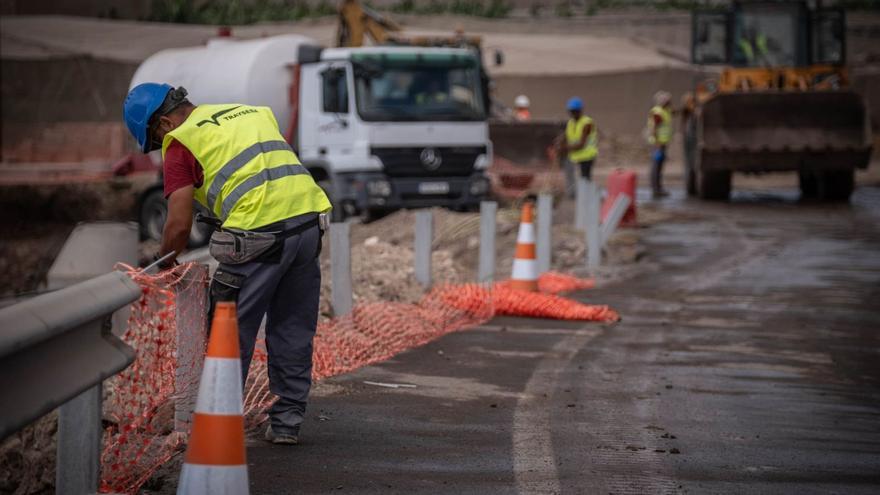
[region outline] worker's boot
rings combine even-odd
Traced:
[[[265,434],[265,439],[273,444],[288,445],[298,445],[298,435],[294,433],[276,432],[273,430],[271,425],[268,425]]]

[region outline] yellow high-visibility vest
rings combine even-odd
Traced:
[[[598,155],[598,140],[597,129],[591,118],[583,115],[576,121],[570,118],[567,124],[565,134],[568,145],[575,145],[579,143],[584,129],[588,124],[593,124],[589,135],[583,147],[575,150],[569,151],[568,158],[570,161],[579,163],[592,160]]]
[[[672,116],[670,111],[663,107],[655,106],[651,108],[648,119],[648,129],[655,131],[650,133],[649,140],[651,144],[666,144],[670,141],[672,134]],[[654,115],[658,115],[662,118],[660,124],[655,124]]]
[[[328,210],[331,205],[324,191],[319,187],[280,133],[274,116],[269,108],[236,104],[198,105],[182,125],[165,135],[162,149],[163,159],[171,140],[177,140],[188,149],[202,166],[204,174],[203,184],[195,190],[195,199],[223,221],[223,227],[250,230],[303,214]]]

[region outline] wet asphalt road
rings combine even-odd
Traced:
[[[575,296],[582,301],[612,304],[625,318],[620,324],[606,325],[499,318],[480,328],[448,336],[383,363],[317,385],[300,446],[279,448],[251,438],[248,450],[252,493],[768,493],[879,493],[880,484],[880,189],[859,189],[851,205],[829,206],[796,204],[793,194],[738,195],[732,204],[710,204],[671,199],[663,207],[687,213],[685,220],[664,223],[642,232],[648,253],[641,276]],[[412,384],[415,388],[393,389],[367,385],[364,381]]]

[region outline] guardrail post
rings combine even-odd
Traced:
[[[96,494],[99,484],[100,458],[102,439],[101,417],[102,413],[102,385],[99,384],[88,389],[61,406],[58,418],[57,449],[56,494]]]
[[[600,214],[600,201],[598,189],[594,182],[588,182],[586,186],[585,197],[585,231],[587,250],[587,268],[591,271],[595,270],[601,263],[601,236],[599,220]]]
[[[480,242],[479,253],[478,282],[493,282],[496,262],[495,260],[496,252],[495,248],[496,228],[497,203],[493,201],[482,201],[480,204]]]
[[[340,316],[348,314],[352,311],[353,304],[352,287],[350,234],[350,225],[346,222],[335,222],[330,224],[331,274],[331,305],[335,316]]]
[[[605,221],[602,225],[601,232],[601,245],[604,247],[608,240],[614,232],[625,214],[631,202],[630,196],[620,193],[615,199]]]
[[[586,230],[586,218],[588,205],[587,201],[589,185],[592,182],[585,178],[578,178],[576,184],[575,207],[575,228],[579,230]]]
[[[76,494],[95,493],[98,488],[102,434],[101,420],[102,410],[102,384],[98,383],[59,407],[57,447],[56,494]],[[58,289],[78,283],[111,271],[115,263],[123,262],[133,266],[137,263],[138,234],[136,224],[98,222],[81,224],[74,229],[54,261],[47,275],[48,289]],[[111,327],[114,334],[120,336],[124,333],[128,315],[128,307],[114,314]]]
[[[433,231],[433,212],[429,209],[421,209],[416,211],[415,226],[414,254],[415,272],[416,280],[425,287],[430,287],[432,282],[431,277],[431,258]]]
[[[538,274],[550,271],[552,251],[552,240],[551,236],[552,228],[553,200],[552,194],[546,193],[542,193],[538,195],[537,206],[537,254],[536,252]]]

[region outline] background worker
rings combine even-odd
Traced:
[[[574,168],[578,169],[581,177],[591,180],[592,167],[598,153],[598,137],[596,125],[591,118],[583,114],[583,101],[578,97],[573,97],[568,100],[566,108],[570,115],[564,134],[557,139],[560,150],[567,159],[566,173],[567,189],[570,197],[574,197],[576,180]]]
[[[219,218],[222,227],[211,238],[210,252],[220,263],[211,285],[211,300],[237,302],[243,383],[252,357],[257,334],[265,314],[270,391],[279,397],[268,411],[270,420],[265,437],[274,443],[297,444],[311,383],[312,344],[317,322],[321,275],[318,260],[321,248],[321,213],[331,208],[328,200],[282,137],[270,108],[233,104],[193,106],[186,98],[186,89],[148,82],[132,88],[124,103],[124,118],[129,129],[144,153],[161,147],[164,160],[164,186],[169,208],[159,255],[183,252],[191,226],[194,198]]]
[[[662,171],[666,158],[667,146],[672,136],[671,93],[661,90],[654,94],[654,105],[649,112],[648,121],[648,138],[652,148],[651,184],[653,197],[658,198],[668,196],[668,192],[662,188]]]
[[[530,107],[530,99],[525,95],[518,95],[515,99],[514,105],[515,107],[514,116],[515,120],[523,122],[531,120]]]

